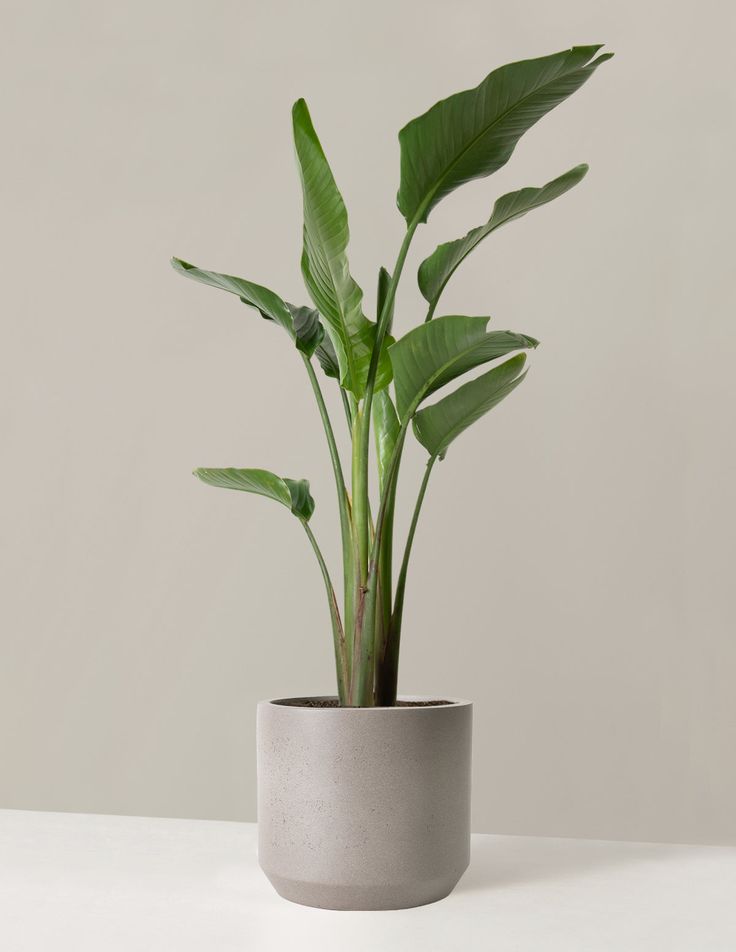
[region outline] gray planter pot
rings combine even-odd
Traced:
[[[325,708],[300,706],[301,698],[260,702],[257,717],[259,864],[279,894],[293,902],[330,909],[359,910],[405,908],[435,901],[448,896],[469,864],[469,840],[472,704],[456,699],[433,707]]]

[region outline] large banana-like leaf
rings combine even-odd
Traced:
[[[428,451],[431,457],[443,458],[451,442],[468,427],[496,405],[519,385],[527,374],[520,374],[526,359],[525,354],[518,354],[498,367],[467,383],[436,403],[419,411],[413,419],[414,432],[418,440]]]
[[[364,393],[377,327],[362,312],[362,291],[351,276],[346,251],[349,238],[347,212],[313,125],[306,103],[300,98],[293,107],[293,130],[304,201],[304,244],[301,265],[306,285],[311,297],[327,324],[340,368],[340,384],[360,398]],[[390,379],[390,364],[384,353],[376,380],[376,388],[384,387]]]
[[[401,150],[401,179],[397,199],[399,209],[409,224],[424,222],[435,205],[460,185],[495,172],[507,162],[521,136],[546,114],[576,91],[611,54],[607,53],[594,58],[601,45],[576,47],[545,57],[508,64],[493,71],[475,88],[458,93],[436,104],[424,114],[408,123],[399,134]]]
[[[203,482],[216,487],[238,490],[261,495],[274,500],[285,506],[302,521],[307,522],[313,513],[315,504],[310,492],[308,481],[282,478],[269,471],[260,469],[214,468],[197,468],[193,473]]]
[[[490,318],[451,315],[438,318],[432,322],[419,325],[390,347],[389,352],[393,368],[398,414],[402,422],[406,422],[425,398],[452,380],[475,367],[516,350],[536,347],[538,343],[534,338],[509,331],[485,331]]]
[[[583,179],[588,170],[587,164],[580,164],[541,187],[529,187],[503,195],[495,203],[489,220],[483,225],[471,230],[462,238],[442,244],[419,266],[418,282],[421,293],[434,309],[447,283],[461,262],[493,231],[566,193]]]
[[[257,309],[263,318],[275,322],[284,329],[300,351],[311,357],[323,338],[324,332],[316,312],[306,309],[293,308],[285,303],[277,294],[267,288],[238,277],[201,269],[178,258],[171,258],[171,264],[177,272],[206,285],[227,291],[238,296],[242,302]],[[298,320],[293,317],[296,311]],[[301,314],[304,309],[308,314]]]

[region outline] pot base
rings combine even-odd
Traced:
[[[408,884],[379,886],[371,885],[346,885],[300,881],[266,873],[270,882],[281,897],[297,904],[338,911],[370,911],[404,909],[428,904],[444,899],[452,892],[462,875],[439,878],[433,881]]]

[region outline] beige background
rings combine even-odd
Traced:
[[[353,272],[372,298],[376,268],[394,260],[403,224],[393,202],[398,180],[397,129],[440,97],[477,83],[495,65],[580,43],[604,41],[618,54],[586,87],[527,136],[504,171],[447,198],[418,237],[400,300],[399,330],[422,317],[412,273],[432,247],[484,221],[495,197],[510,188],[541,183],[584,160],[591,174],[574,193],[490,238],[447,291],[445,312],[492,313],[498,324],[541,337],[528,381],[510,401],[461,439],[432,480],[410,580],[401,682],[404,692],[466,696],[476,701],[475,829],[489,831],[701,842],[736,842],[734,554],[734,161],[733,11],[720,3],[464,2],[87,2],[3,3],[3,139],[2,652],[0,680],[0,806],[220,818],[254,818],[253,725],[257,698],[331,690],[331,647],[319,576],[297,524],[265,501],[203,488],[189,474],[194,465],[258,465],[312,480],[319,507],[314,524],[333,560],[337,552],[332,487],[319,424],[299,363],[280,334],[226,296],[182,281],[167,266],[171,254],[268,284],[289,299],[305,300],[299,277],[300,201],[290,138],[290,103],[305,95],[351,213]],[[415,489],[423,454],[413,447],[405,475],[404,507]]]

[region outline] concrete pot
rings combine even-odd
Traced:
[[[259,864],[281,897],[298,903],[330,909],[365,910],[405,908],[439,900],[450,893],[468,866],[471,756],[472,704],[456,699],[433,706],[368,708],[308,707],[303,703],[326,698],[268,700],[257,705]]]

